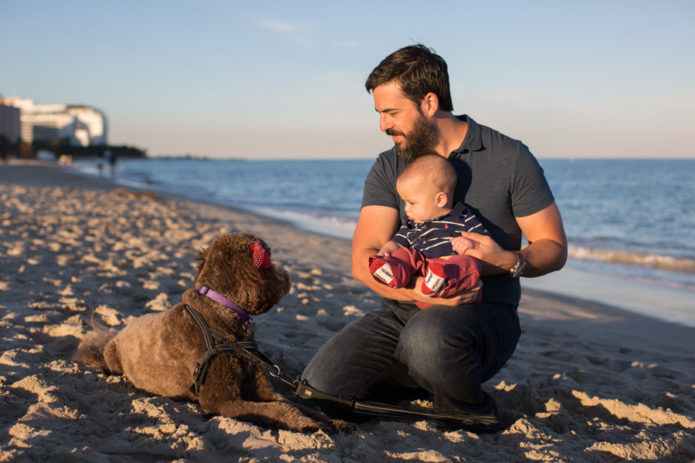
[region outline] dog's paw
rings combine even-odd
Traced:
[[[316,420],[307,416],[303,416],[295,420],[288,426],[289,430],[297,432],[308,433],[316,432],[317,431],[334,432],[335,429],[330,422],[330,420],[322,421],[324,420]]]
[[[308,433],[309,432],[323,431],[328,433],[352,431],[357,429],[356,424],[339,419],[332,419],[320,412],[314,412],[311,417],[304,414],[299,418],[293,421],[291,426],[293,431]]]
[[[345,432],[357,430],[358,428],[357,424],[339,419],[330,419],[330,423],[333,429],[332,430],[336,432]]]
[[[355,430],[358,428],[356,424],[340,419],[334,419],[330,417],[322,411],[318,410],[302,405],[298,405],[294,405],[297,409],[304,417],[321,424],[320,429],[329,432],[344,432]]]
[[[358,428],[356,424],[340,419],[335,419],[331,418],[322,412],[315,410],[311,410],[310,418],[308,419],[320,424],[320,429],[327,432],[346,432],[355,430]]]

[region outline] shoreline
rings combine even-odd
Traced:
[[[216,219],[225,218],[235,220],[247,216],[253,218],[253,222],[272,227],[286,227],[298,233],[305,233],[314,236],[314,241],[331,247],[340,242],[349,249],[350,245],[349,239],[322,232],[318,226],[313,228],[304,228],[291,219],[275,215],[262,215],[241,207],[197,199],[193,199],[183,195],[170,192],[152,192],[148,189],[121,185],[107,175],[95,177],[78,172],[72,169],[59,166],[55,163],[40,161],[24,161],[14,164],[31,168],[36,167],[51,169],[58,169],[63,178],[55,178],[55,172],[51,176],[53,181],[46,182],[46,174],[37,175],[38,180],[32,180],[33,174],[21,181],[45,185],[51,182],[62,186],[66,182],[77,183],[77,186],[85,188],[102,188],[108,191],[120,189],[151,193],[157,197],[164,198],[191,204],[200,211],[205,211],[208,216]],[[576,305],[588,304],[597,307],[602,307],[611,320],[613,312],[622,318],[643,317],[648,322],[695,329],[694,325],[682,321],[657,317],[643,309],[627,306],[631,303],[636,304],[645,303],[645,292],[634,284],[630,289],[636,292],[628,295],[628,303],[611,303],[616,299],[615,295],[604,298],[585,296],[592,284],[605,281],[605,276],[598,276],[587,281],[571,282],[578,274],[586,278],[585,271],[565,268],[559,271],[539,278],[522,280],[522,300],[520,304],[520,313],[525,294],[532,294],[537,297],[565,302]],[[350,280],[350,259],[344,257],[336,261],[348,266],[333,265],[333,270],[346,272]],[[552,286],[556,283],[568,291],[555,290]],[[7,180],[0,173],[0,184]],[[359,282],[351,281],[354,285],[362,286]],[[656,301],[647,297],[647,303]],[[616,277],[608,279],[616,282]],[[566,272],[569,276],[563,277]]]
[[[695,459],[695,329],[587,300],[525,288],[520,306],[523,336],[510,362],[483,387],[496,399],[506,430],[492,434],[479,434],[459,429],[444,429],[431,420],[410,421],[368,420],[355,432],[330,435],[322,433],[304,434],[264,429],[231,418],[202,416],[197,404],[151,396],[131,387],[124,378],[77,366],[68,359],[87,330],[89,317],[116,329],[143,313],[162,311],[176,303],[194,276],[196,251],[222,232],[241,231],[259,234],[272,246],[274,259],[291,274],[293,290],[269,313],[256,318],[258,347],[292,377],[298,375],[316,350],[334,333],[378,304],[379,297],[353,280],[349,274],[350,241],[298,230],[291,224],[228,207],[157,193],[152,197],[130,193],[108,179],[91,178],[55,167],[15,165],[0,168],[0,333],[4,349],[0,357],[0,461],[75,458],[98,462],[110,459],[288,461],[483,461],[606,461],[631,460],[687,461]]]
[[[665,271],[659,272],[647,267],[633,266],[623,263],[607,264],[600,260],[578,259],[570,256],[562,271],[536,278],[522,278],[523,287],[545,290],[563,295],[572,295],[582,299],[589,299],[617,307],[652,316],[659,319],[695,327],[695,313],[692,302],[695,298],[695,286],[687,283],[687,274]],[[190,199],[276,219],[304,231],[350,240],[356,220],[347,222],[328,220],[285,208],[261,207],[248,207],[215,195],[208,196],[200,192],[192,195],[188,188],[184,196],[169,185],[142,183],[124,173],[116,179],[123,187],[148,189]],[[78,174],[89,176],[95,175],[77,167]]]

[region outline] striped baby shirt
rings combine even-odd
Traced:
[[[426,258],[430,259],[455,254],[450,242],[449,238],[460,236],[461,231],[478,233],[488,235],[489,233],[482,223],[465,203],[457,202],[451,212],[441,217],[420,223],[409,220],[401,227],[392,240],[401,246],[420,251]]]

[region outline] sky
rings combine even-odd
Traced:
[[[662,157],[695,157],[695,1],[465,1],[243,1],[172,1],[0,0],[0,96],[32,98],[38,104],[60,103],[93,105],[108,117],[109,143],[141,147],[150,155],[204,155],[216,157],[279,158],[371,158],[391,146],[390,138],[379,131],[373,100],[364,87],[365,78],[384,57],[402,46],[423,42],[448,62],[455,114],[464,114],[525,143],[539,158]]]

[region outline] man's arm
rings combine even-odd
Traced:
[[[528,216],[516,218],[518,224],[530,244],[520,251],[510,251],[504,250],[493,240],[488,236],[471,233],[461,233],[464,237],[474,241],[474,247],[466,250],[465,254],[478,258],[485,264],[483,270],[483,274],[499,274],[508,272],[518,261],[517,254],[521,254],[526,266],[523,272],[523,277],[537,277],[558,270],[564,266],[567,256],[567,242],[561,217],[557,207],[554,203],[544,209]]]
[[[386,242],[390,240],[394,233],[398,230],[399,224],[398,210],[385,206],[365,206],[361,210],[352,243],[352,274],[355,279],[361,282],[378,294],[386,298],[402,301],[416,301],[432,303],[432,298],[427,298],[416,290],[409,288],[395,289],[379,283],[374,279],[369,270],[369,257],[376,254]],[[477,295],[477,291],[450,298],[437,298],[437,304],[456,305],[474,300]],[[420,280],[414,286],[419,287]]]
[[[398,300],[413,300],[401,295],[401,290],[391,288],[375,281],[369,270],[369,257],[378,253],[384,244],[389,241],[398,228],[399,224],[398,210],[385,206],[364,206],[361,210],[356,228],[353,236],[351,258],[352,256],[352,274],[355,279],[361,282],[381,296]]]

